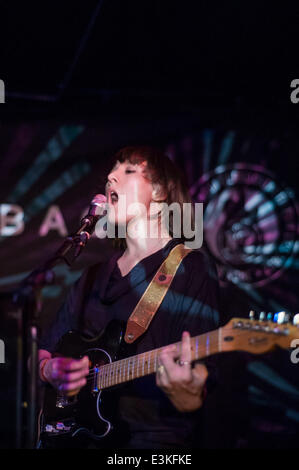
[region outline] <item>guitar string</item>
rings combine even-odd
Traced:
[[[136,357],[139,357],[148,354],[152,354],[156,355],[156,354],[169,346],[158,348],[154,350],[144,352],[137,355],[131,356],[104,364],[103,364],[97,367],[100,369],[110,366],[118,362],[119,363],[129,360],[130,358],[135,360]],[[190,338],[191,342],[195,342],[197,338],[199,339],[203,336],[208,336],[212,337],[217,336],[216,340],[218,343],[218,335],[219,329],[217,330],[212,330],[211,332],[201,335],[193,337]],[[243,332],[247,330],[241,330],[231,329],[231,333],[233,333],[235,337],[239,334],[243,334],[245,333]],[[182,342],[179,342],[168,345],[173,346],[180,347],[181,343]],[[89,372],[95,371],[94,370],[96,366],[94,367],[89,369]],[[255,333],[264,333],[261,331],[256,330],[258,331],[252,331]],[[228,332],[225,332],[227,336],[228,336]],[[204,348],[206,346],[200,345]],[[212,339],[214,338],[210,338],[210,340]],[[268,332],[267,335],[269,334]],[[273,334],[275,333],[270,333]],[[205,340],[207,339],[206,337]]]
[[[97,367],[99,368],[103,368],[107,366],[111,366],[111,364],[120,363],[123,361],[129,360],[131,357],[132,361],[134,358],[142,356],[148,354],[157,354],[156,351],[158,352],[163,350],[166,347],[161,347],[163,348],[158,348],[154,350],[144,352],[137,355],[132,356],[128,356],[127,358],[120,359],[116,361],[108,362],[110,363],[103,364],[100,366]],[[175,343],[168,345],[171,346],[179,346],[180,344],[180,342],[176,343]],[[93,372],[96,367],[97,366],[94,367],[89,369],[89,372]],[[192,340],[195,340],[196,338],[197,337],[193,337]]]
[[[164,347],[158,348],[154,350],[144,352],[137,355],[132,356],[128,356],[127,358],[120,359],[116,361],[110,362],[99,366],[100,369],[113,365],[111,364],[120,363],[126,361],[130,359],[135,360],[136,357],[139,357],[147,354],[151,354],[155,356],[156,356],[158,352],[160,352],[167,347],[172,346],[180,347],[181,343],[182,342],[176,342],[178,343],[173,343],[169,345]],[[191,342],[196,342],[197,337],[199,340],[201,336],[207,336],[209,333],[209,336],[216,336],[216,331],[218,336],[218,330],[214,330],[208,333],[205,333],[202,335],[191,337]],[[96,366],[94,367],[89,369],[90,372],[94,371],[94,370]]]
[[[130,361],[130,360],[135,362],[136,358],[143,356],[146,356],[144,357],[145,359],[148,354],[147,362],[151,362],[152,359],[156,357],[158,353],[162,351],[165,347],[161,347],[163,348],[158,348],[154,350],[144,352],[138,355],[131,356],[115,361],[104,364],[98,367],[98,369],[104,370],[110,368],[114,364],[118,363],[121,365],[119,366],[124,365],[123,363]],[[89,369],[90,373],[89,377],[92,379],[94,378],[94,375],[96,375],[100,372],[95,372],[93,376],[90,374],[95,371],[96,366],[93,368]],[[174,343],[169,346],[172,346],[180,347],[181,342],[177,342],[179,343]],[[191,338],[192,342],[195,342],[197,337],[193,337]],[[135,367],[135,363],[132,369],[136,369],[140,368],[140,363],[138,367]],[[142,359],[140,362],[142,363]]]
[[[103,381],[109,380],[107,381],[115,381],[116,375],[109,374],[109,370],[112,366],[113,363],[115,368],[115,363],[119,362],[119,367],[120,371],[123,365],[127,365],[127,369],[129,366],[128,362],[130,357],[117,361],[110,363],[108,363],[100,367],[102,373],[94,372],[94,369],[90,369],[95,373],[90,373],[87,377],[87,381],[94,380],[95,375],[99,375]],[[139,372],[140,366],[133,365],[131,368],[131,375],[134,375]],[[152,362],[156,355],[149,351],[149,356],[147,359],[148,364]],[[199,352],[204,352],[207,346],[204,345],[199,345]],[[214,342],[218,344],[218,340],[210,341],[209,349],[215,345]],[[117,380],[121,379],[121,382],[118,381],[116,384],[125,382],[128,380],[124,380],[119,377],[118,376]],[[196,357],[192,362],[198,359],[205,357],[206,356]],[[151,367],[152,372],[151,373],[155,372],[155,368]],[[149,374],[139,374],[139,376],[144,376]],[[216,351],[210,355],[218,353]],[[138,378],[137,376],[131,378]],[[108,373],[105,374],[106,370]],[[127,361],[127,364],[124,363]],[[135,356],[131,357],[134,358]],[[234,335],[237,336],[239,335]],[[147,353],[142,353],[145,354]]]
[[[124,363],[129,360],[138,357],[136,356],[132,356],[114,362],[105,364],[99,367],[101,370],[101,377],[103,381],[109,381],[115,380],[116,375],[112,376],[112,374],[105,374],[105,370],[108,370],[114,363],[114,365],[118,362],[120,366],[120,370]],[[149,355],[148,359],[148,363],[152,362],[158,351],[160,351],[164,348],[160,348],[158,349],[143,353],[141,355]],[[219,343],[218,338],[218,329],[217,332],[217,339],[215,331],[210,339],[209,349],[211,350],[213,346]],[[87,376],[87,381],[94,380],[94,376],[99,375],[99,372],[94,372],[94,368],[89,370],[92,372]],[[244,334],[244,330],[239,330],[238,332],[234,329],[234,337],[238,337]],[[198,352],[203,352],[207,349],[205,344],[200,344],[202,345],[198,345]],[[135,363],[131,369],[131,375],[135,375],[135,372],[139,372]],[[122,380],[114,385],[122,383],[127,381],[120,378]],[[192,360],[192,362],[198,359],[205,357],[206,356],[202,356]],[[112,385],[105,386],[101,388],[107,388]],[[143,374],[138,377],[149,375],[147,374]],[[195,342],[196,337],[193,338]],[[152,373],[156,372],[154,369]],[[134,378],[139,378],[137,377],[131,377]],[[179,342],[175,344],[180,344]],[[213,353],[214,355],[217,351]],[[133,369],[134,373],[132,374]]]

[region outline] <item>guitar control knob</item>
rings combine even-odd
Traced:
[[[298,326],[299,328],[299,313],[298,313],[294,316],[293,321],[293,325]]]
[[[268,312],[267,317],[267,321],[272,321],[273,314],[270,312]]]

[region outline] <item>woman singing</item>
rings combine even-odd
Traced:
[[[41,381],[46,382],[67,395],[75,395],[85,384],[89,369],[88,357],[79,360],[63,357],[52,357],[59,340],[68,330],[78,330],[87,335],[96,337],[112,319],[127,321],[160,266],[175,246],[187,240],[183,232],[177,238],[178,228],[173,217],[167,225],[163,216],[163,207],[175,203],[183,210],[183,204],[192,202],[178,169],[164,153],[152,147],[125,147],[115,155],[107,180],[106,189],[109,222],[118,226],[118,233],[125,232],[125,239],[119,238],[122,246],[111,259],[96,266],[91,288],[87,296],[85,290],[86,278],[90,269],[86,270],[70,291],[51,328],[43,333],[39,353],[39,370]],[[200,249],[193,249],[181,262],[173,279],[171,285],[147,330],[136,342],[136,354],[165,346],[159,357],[159,365],[156,374],[134,380],[116,391],[119,420],[126,425],[111,446],[130,448],[171,448],[192,446],[200,437],[196,434],[201,418],[201,410],[205,395],[210,392],[206,382],[210,372],[207,363],[191,363],[190,337],[215,329],[219,326],[218,301],[218,286],[215,272],[206,254]],[[170,345],[182,340],[181,356],[177,359]],[[82,311],[77,311],[85,295]],[[95,445],[109,446],[103,442]]]

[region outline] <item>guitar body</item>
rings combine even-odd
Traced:
[[[110,438],[115,424],[118,431],[122,429],[122,423],[118,421],[116,410],[117,391],[121,385],[106,389],[102,391],[97,389],[96,380],[96,374],[97,368],[132,354],[133,349],[131,345],[127,345],[123,340],[125,332],[125,324],[116,320],[112,320],[101,335],[94,339],[85,338],[76,332],[68,332],[61,340],[55,356],[60,356],[76,358],[80,358],[87,355],[90,361],[90,374],[87,378],[87,383],[76,396],[68,397],[63,395],[51,386],[47,385],[45,390],[44,405],[41,416],[40,431],[41,442],[43,447],[57,447],[56,442],[64,446],[72,441],[74,446],[78,446],[78,437],[81,442],[93,439],[97,441]]]

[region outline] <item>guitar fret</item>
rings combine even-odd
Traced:
[[[102,367],[101,372],[101,388],[105,387],[104,386],[104,371]]]
[[[130,370],[131,360],[129,357],[128,362],[127,377],[128,381],[130,378]]]
[[[104,386],[104,381],[103,379],[104,375],[103,377],[104,372],[103,367],[102,365],[101,369],[100,384],[101,390]]]
[[[127,361],[123,360],[123,372],[122,381],[125,381],[125,377],[126,367],[126,362]]]
[[[111,377],[111,384],[112,386],[116,384],[116,378],[117,374],[116,371],[118,366],[118,362],[112,362],[111,366],[112,370]]]
[[[111,384],[110,385],[111,378],[111,366],[109,363],[107,367],[108,381],[108,388]]]
[[[119,361],[117,361],[115,371],[114,384],[116,385],[118,383],[119,377],[119,365],[120,367]]]
[[[119,361],[119,368],[118,379],[118,383],[122,382],[121,381],[122,367],[122,361]]]
[[[145,374],[146,376],[149,372],[149,369],[148,368],[149,364],[148,351],[146,354],[146,369]]]
[[[111,386],[115,385],[114,384],[114,382],[115,370],[116,366],[115,362],[112,362],[111,367]]]
[[[125,381],[126,365],[126,361],[124,358],[122,361],[122,369],[121,382],[124,382]]]
[[[102,378],[102,370],[103,369],[99,368],[98,380],[97,381],[99,390],[101,390],[102,386],[101,380]]]
[[[101,372],[101,388],[104,388],[104,370],[102,367]]]
[[[114,379],[114,384],[115,386],[118,382],[118,373],[119,367],[119,363],[118,360],[115,364]]]
[[[118,384],[119,376],[119,370],[120,364],[118,360],[116,364],[115,377],[115,384]]]
[[[110,387],[111,371],[111,368],[110,364],[108,364],[107,369],[107,376],[108,380],[107,381],[108,387]]]
[[[119,377],[120,363],[118,360],[116,363],[115,371],[114,384],[117,384],[119,379]]]
[[[109,365],[106,364],[106,386],[108,389],[109,385]]]
[[[101,370],[101,388],[105,387],[104,386],[104,380],[103,382],[104,375],[104,371],[102,367]]]
[[[104,366],[103,365],[101,377],[102,388],[104,388],[104,380],[105,374],[104,376],[105,372]]]
[[[127,377],[128,381],[130,378],[130,372],[131,358],[129,358],[128,361]]]
[[[108,385],[108,378],[107,371],[107,367],[105,364],[105,372],[104,379],[104,383],[105,389]]]
[[[111,384],[113,387],[114,383],[115,374],[116,366],[116,362],[114,362],[113,364],[112,362],[111,368],[112,366],[111,377]]]
[[[122,363],[122,369],[120,378],[121,380],[121,384],[124,380],[125,372],[125,361],[123,358]]]
[[[109,368],[106,363],[106,386],[108,389],[109,385]]]

